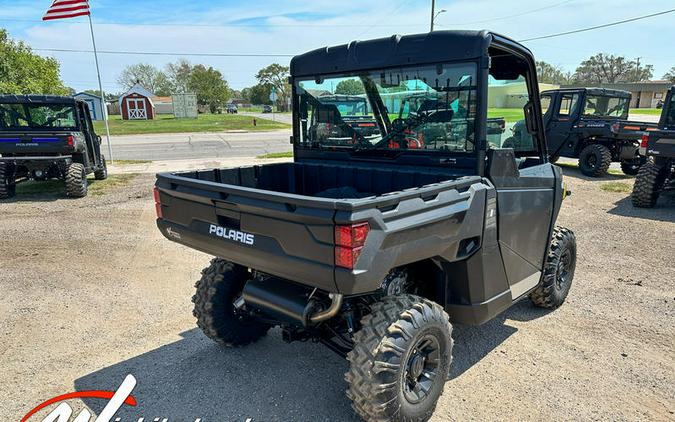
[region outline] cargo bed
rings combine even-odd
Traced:
[[[455,239],[478,236],[482,233],[463,233],[464,217],[470,207],[477,207],[473,215],[482,220],[485,198],[483,190],[491,187],[479,176],[457,177],[442,169],[364,167],[296,162],[227,169],[219,169],[157,174],[158,225],[164,235],[171,240],[264,272],[329,291],[352,293],[373,291],[373,283],[379,283],[397,260],[416,261],[419,249],[428,254],[430,248],[442,254]],[[352,271],[335,267],[335,249],[334,226],[347,223],[369,221],[371,233],[356,267]],[[472,224],[479,229],[483,224]]]

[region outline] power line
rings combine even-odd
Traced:
[[[184,23],[177,22],[157,23],[110,22],[101,22],[95,21],[94,24],[98,26],[103,25],[136,26],[159,26],[192,27],[207,27],[218,28],[241,27],[257,27],[261,28],[274,27],[313,27],[317,28],[334,27],[403,27],[407,26],[411,27],[426,26],[424,23],[388,24],[369,24],[365,23],[353,24],[305,24],[299,23],[295,24],[255,23],[236,23],[214,24]],[[0,21],[14,22],[37,23],[45,24],[40,20],[5,18],[0,18]],[[72,25],[89,25],[85,22],[68,22]]]
[[[187,56],[210,57],[293,57],[295,54],[278,54],[256,53],[198,53],[176,52],[139,51],[125,51],[101,50],[100,49],[99,54],[120,55],[142,55],[165,56]],[[33,48],[31,49],[36,51],[51,52],[82,53],[92,53],[92,50],[78,49],[67,49],[45,48]]]
[[[609,27],[640,20],[675,12],[675,9],[671,9],[664,11],[655,13],[647,15],[631,18],[609,23],[585,28],[575,30],[552,34],[548,35],[535,37],[526,39],[518,40],[518,42],[525,42],[543,39],[551,38],[579,33]]]
[[[100,54],[121,55],[142,55],[165,56],[181,56],[212,57],[293,57],[295,54],[279,53],[201,53],[169,52],[120,51],[105,50],[99,52]],[[619,25],[675,12],[675,9],[668,10],[641,16],[589,27],[558,33],[518,40],[518,42],[525,42],[551,38],[574,34]],[[65,49],[44,48],[34,48],[35,51],[77,53],[92,53],[92,50]],[[401,8],[408,0],[404,0],[397,8]]]

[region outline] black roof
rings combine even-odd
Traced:
[[[493,41],[498,40],[531,57],[531,51],[509,38],[487,31],[435,31],[428,33],[402,36],[398,35],[365,41],[352,41],[351,43],[338,46],[320,48],[294,57],[291,61],[290,71],[292,76],[301,76],[373,69],[396,66],[474,59],[486,56]]]
[[[77,100],[72,97],[68,96],[42,95],[37,95],[33,94],[27,95],[13,95],[0,95],[0,103],[28,104],[75,104]]]
[[[541,94],[543,95],[547,93],[560,92],[577,92],[584,91],[588,94],[593,95],[614,97],[625,98],[631,98],[631,93],[627,91],[621,90],[601,88],[592,88],[580,87],[578,88],[565,88],[554,90],[550,90],[542,91]]]

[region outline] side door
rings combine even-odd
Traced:
[[[574,142],[572,131],[578,119],[581,96],[579,92],[558,92],[553,98],[544,120],[548,147],[549,157],[574,156]],[[572,145],[569,144],[572,140]]]
[[[507,127],[517,121],[524,122],[523,141],[514,148],[488,150],[487,176],[495,187],[497,199],[497,231],[499,249],[513,300],[526,294],[540,283],[544,261],[548,248],[553,222],[557,213],[556,198],[561,195],[561,175],[558,169],[548,162],[544,132],[535,77],[531,70],[523,70],[517,79],[505,80],[490,79],[488,93],[488,104],[502,104],[512,111],[507,119]],[[514,110],[519,110],[519,115],[514,115]],[[536,137],[530,134],[537,131]]]

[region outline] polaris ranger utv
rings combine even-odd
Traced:
[[[348,360],[347,393],[356,412],[367,421],[425,421],[430,419],[449,373],[453,344],[451,323],[482,324],[527,296],[537,306],[554,309],[563,303],[570,289],[576,265],[575,234],[555,224],[565,193],[561,169],[548,163],[534,59],[529,49],[494,32],[438,31],[427,34],[391,37],[319,49],[291,59],[294,162],[258,166],[158,174],[155,189],[157,227],[167,239],[216,256],[197,283],[193,303],[198,326],[213,340],[227,346],[243,346],[259,339],[273,326],[281,326],[284,341],[311,340],[322,343]],[[487,104],[506,91],[489,89],[506,83],[518,84],[527,95],[522,110],[531,139],[514,150],[487,146]],[[370,140],[343,120],[338,108],[312,93],[330,90],[345,79],[361,84],[381,135]],[[391,120],[384,101],[393,95],[402,98],[422,89],[444,104],[438,113],[411,114]],[[342,143],[312,129],[314,124],[330,124],[343,132]],[[445,129],[419,143],[419,135],[431,125]]]
[[[675,86],[668,91],[657,130],[649,132],[644,135],[640,146],[640,154],[646,157],[647,162],[641,167],[636,178],[632,194],[632,204],[637,207],[650,208],[655,206],[661,191],[675,189]]]
[[[560,156],[579,159],[579,169],[584,175],[598,177],[606,174],[611,162],[620,162],[622,171],[626,174],[635,175],[643,162],[638,153],[639,141],[645,131],[656,129],[656,125],[651,123],[627,121],[631,96],[630,92],[596,88],[575,88],[571,89],[550,90],[543,92],[541,102],[545,113],[543,118],[551,161],[555,162]],[[521,135],[522,124],[514,126],[514,142],[518,142]]]
[[[94,173],[96,180],[107,179],[107,169],[105,160],[100,151],[101,138],[95,134],[86,102],[69,97],[34,95],[1,95],[0,100],[0,199],[14,197],[17,179],[43,180],[60,179],[65,181],[66,195],[73,197],[84,197],[87,193],[87,174]]]

